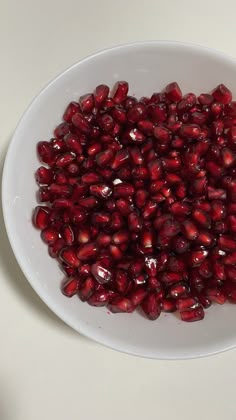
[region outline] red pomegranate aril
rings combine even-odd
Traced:
[[[80,97],[80,106],[83,112],[91,112],[93,110],[94,104],[94,95],[92,94],[88,94]]]
[[[190,255],[188,257],[188,262],[191,267],[199,267],[206,258],[208,256],[208,252],[206,249],[200,248],[199,249],[195,249],[191,251]]]
[[[76,102],[71,102],[67,107],[63,115],[63,119],[68,123],[70,123],[74,114],[80,111],[80,108],[78,103]]]
[[[196,95],[192,93],[187,93],[189,94],[184,95],[181,101],[179,103],[178,101],[177,108],[178,112],[180,112],[182,113],[187,111],[193,107],[196,103]]]
[[[205,247],[211,247],[214,239],[213,235],[208,231],[206,230],[200,230],[199,233],[199,235],[197,239],[197,242],[201,245]]]
[[[61,233],[66,245],[70,246],[71,245],[74,243],[75,237],[74,232],[72,226],[68,225],[64,225],[62,229]]]
[[[72,122],[76,128],[78,128],[80,132],[86,135],[89,135],[91,131],[91,129],[90,125],[87,120],[83,117],[83,115],[79,113],[75,113],[72,118]]]
[[[101,152],[96,155],[96,160],[97,164],[101,167],[103,167],[109,163],[113,157],[114,154],[112,150],[108,149]]]
[[[162,143],[167,143],[170,139],[170,132],[167,128],[159,126],[155,126],[153,132],[154,137],[158,140],[158,142]]]
[[[147,317],[151,320],[155,320],[159,317],[161,312],[159,303],[157,301],[155,293],[149,293],[149,295],[145,298],[141,304],[143,311]]]
[[[143,223],[142,219],[141,218],[136,212],[133,212],[129,214],[128,219],[128,224],[130,231],[134,232],[138,232],[142,229]]]
[[[201,226],[207,229],[210,229],[211,225],[211,220],[208,214],[202,210],[200,209],[195,209],[192,214],[193,219]]]
[[[219,84],[212,92],[212,95],[215,100],[220,102],[225,105],[230,103],[232,99],[232,94],[230,90],[223,84]]]
[[[87,303],[92,306],[98,307],[102,307],[107,305],[109,301],[110,298],[109,291],[104,290],[100,291],[98,291],[100,290],[96,291],[88,298]]]
[[[123,313],[121,312],[129,313],[133,312],[135,308],[133,304],[129,298],[123,297],[118,296],[114,298],[113,298],[109,304],[108,307],[112,313]]]
[[[64,122],[60,124],[55,128],[54,133],[55,137],[59,139],[62,138],[70,132],[70,125],[66,122]]]
[[[185,217],[187,215],[191,214],[191,205],[186,202],[181,202],[175,201],[170,207],[170,212],[175,216],[181,216]]]
[[[153,104],[148,107],[148,111],[150,118],[153,123],[162,123],[166,121],[167,117],[167,112],[166,105],[162,103],[158,103],[160,104]]]
[[[59,157],[57,159],[55,163],[57,167],[62,168],[68,165],[74,161],[75,159],[75,154],[73,153],[68,152],[66,153],[65,153]]]
[[[162,167],[161,160],[159,159],[154,159],[148,163],[149,176],[150,176],[151,181],[155,181],[161,178],[162,174]]]
[[[95,243],[91,242],[92,243],[87,243],[79,247],[76,254],[79,260],[84,261],[86,261],[93,258],[97,255],[98,249]]]
[[[83,301],[87,301],[93,293],[95,289],[95,285],[96,283],[93,277],[89,276],[83,281],[79,288],[78,294],[81,300]]]
[[[40,187],[37,193],[37,197],[39,202],[46,202],[51,201],[52,197],[49,191],[48,187],[44,186],[46,187]]]
[[[51,183],[53,176],[52,170],[42,166],[41,167],[40,166],[36,172],[36,175],[35,175],[37,183],[43,185],[48,185]]]
[[[63,139],[65,139],[65,143],[68,149],[73,152],[77,155],[82,155],[82,147],[79,138],[75,135],[70,133]]]
[[[146,106],[142,103],[137,103],[127,111],[127,119],[130,123],[134,124],[137,123],[145,117],[146,111]]]
[[[197,238],[199,234],[198,230],[195,224],[189,219],[188,219],[184,221],[182,225],[182,229],[183,233],[186,238],[187,239],[193,241],[193,240],[198,239]]]
[[[84,207],[86,209],[90,210],[96,208],[98,205],[98,201],[95,197],[91,196],[86,196],[88,197],[80,198],[78,201],[78,205]]]
[[[48,225],[49,224],[49,220],[50,208],[45,206],[37,206],[34,211],[33,216],[33,222],[35,227],[41,230],[45,229]]]
[[[97,174],[93,172],[88,172],[83,175],[82,174],[81,181],[84,183],[89,185],[97,183],[100,181],[100,176]]]
[[[55,162],[55,152],[54,152],[50,143],[46,141],[42,141],[37,144],[37,150],[40,161],[49,165],[49,166],[53,166]]]
[[[210,186],[208,186],[207,189],[208,196],[209,200],[226,200],[227,197],[226,192],[224,189],[217,189]]]
[[[201,134],[201,129],[199,125],[195,124],[185,124],[181,126],[179,132],[180,136],[184,138],[199,139]]]
[[[236,249],[236,241],[229,236],[225,235],[221,235],[218,240],[218,244],[219,248],[226,252],[235,251]]]
[[[103,284],[105,284],[111,281],[112,277],[112,274],[106,267],[102,266],[98,261],[91,266],[91,273],[98,282],[98,283]]]
[[[107,199],[112,193],[112,189],[108,186],[105,184],[96,184],[94,185],[90,185],[89,189],[91,194],[97,196],[98,198]]]
[[[181,298],[177,299],[176,304],[177,309],[181,312],[185,310],[190,310],[199,307],[199,303],[198,302],[195,298],[191,297],[187,297],[185,298]]]
[[[103,226],[109,223],[110,223],[111,219],[110,214],[105,212],[100,211],[100,212],[93,213],[91,219],[92,223],[95,225]]]
[[[204,311],[202,307],[200,306],[198,307],[190,310],[182,311],[181,310],[180,314],[182,321],[188,322],[192,322],[202,320],[204,317]]]
[[[109,92],[109,87],[107,85],[103,84],[98,86],[97,86],[95,90],[94,96],[96,104],[96,105],[101,106],[106,100],[108,96]]]
[[[50,227],[46,227],[41,233],[41,237],[44,242],[49,245],[51,245],[55,243],[58,239],[59,237],[58,232],[54,229]]]
[[[116,245],[119,245],[123,243],[127,243],[127,242],[129,239],[129,232],[124,230],[125,231],[118,231],[114,234],[113,234],[112,238],[112,242]]]
[[[209,288],[205,290],[206,297],[207,296],[212,301],[222,305],[223,304],[226,302],[226,297],[219,289],[215,288]]]
[[[139,121],[137,125],[139,130],[143,132],[144,134],[148,135],[152,135],[153,133],[154,128],[154,124],[151,121],[147,120],[142,120],[140,121]]]
[[[162,300],[161,305],[161,310],[164,312],[170,313],[175,312],[177,308],[176,307],[176,301],[174,299],[170,298],[166,298]]]
[[[143,286],[139,287],[131,293],[129,295],[129,299],[130,299],[132,303],[135,307],[141,304],[142,302],[146,297],[148,293],[148,292],[145,287],[141,287]]]
[[[183,279],[182,275],[181,273],[169,272],[164,272],[161,278],[161,281],[167,286],[177,283],[181,282]]]
[[[116,290],[120,293],[124,294],[127,292],[129,284],[129,280],[127,272],[122,269],[118,269],[115,274],[114,282]]]
[[[127,149],[122,149],[116,152],[118,153],[115,154],[113,162],[111,164],[111,168],[116,171],[128,162],[130,157],[129,152]]]
[[[176,82],[173,82],[166,86],[165,91],[166,97],[169,101],[174,102],[179,102],[182,98],[182,94],[181,90],[179,86]]]
[[[188,295],[189,291],[189,286],[185,284],[181,283],[179,284],[175,285],[171,287],[170,286],[169,292],[168,292],[171,298],[175,299],[179,299],[181,297],[186,297]]]
[[[188,251],[190,247],[190,242],[185,238],[181,236],[177,236],[179,237],[174,237],[172,241],[172,245],[174,250],[177,254],[182,254]]]
[[[123,197],[132,196],[135,192],[134,188],[132,184],[121,182],[123,183],[118,184],[114,186],[114,196],[117,197]]]
[[[128,128],[123,135],[125,140],[131,144],[141,144],[145,142],[146,138],[146,137],[143,132],[136,128]]]
[[[65,296],[70,297],[71,297],[78,293],[79,288],[80,284],[80,279],[77,277],[69,277],[66,281],[62,286],[62,291]]]
[[[119,81],[121,82],[117,82],[117,83],[114,90],[113,98],[112,98],[115,104],[118,105],[119,105],[126,100],[129,87],[128,83],[125,81]]]
[[[65,247],[67,248],[63,248],[60,253],[60,259],[66,263],[68,265],[72,267],[77,268],[79,267],[80,263],[79,259],[77,258],[75,250],[71,247]]]

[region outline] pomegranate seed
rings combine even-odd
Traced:
[[[176,310],[176,303],[174,299],[170,298],[165,298],[167,299],[163,299],[161,306],[162,311],[165,312],[169,312],[169,313],[177,311]]]
[[[110,271],[106,268],[102,266],[98,261],[91,266],[91,272],[92,274],[99,283],[102,284],[108,283],[112,279],[112,275]]]
[[[226,296],[219,290],[215,288],[216,289],[210,288],[205,291],[207,297],[211,299],[210,300],[222,305],[223,304],[224,304],[226,300]]]
[[[145,287],[139,287],[129,295],[129,297],[132,303],[135,307],[141,304],[142,302],[146,297],[148,293]]]
[[[180,312],[181,318],[183,321],[188,322],[192,322],[202,320],[204,317],[204,311],[202,307],[200,306],[198,307],[190,310],[182,311]]]
[[[225,235],[221,235],[218,240],[218,244],[219,248],[226,252],[235,251],[236,249],[236,241],[231,238],[232,237]]]
[[[109,87],[106,85],[100,85],[96,87],[94,97],[95,97],[95,101],[98,106],[102,105],[106,100],[108,96],[109,92]]]
[[[155,293],[149,293],[149,295],[145,298],[141,304],[141,306],[146,316],[151,320],[155,320],[159,317],[161,312],[159,304],[157,301]]]
[[[188,219],[189,220],[184,221],[182,227],[183,233],[187,239],[192,241],[196,239],[197,238],[199,234],[198,230],[196,226],[192,221]]]
[[[62,287],[62,291],[65,296],[70,297],[71,297],[78,293],[79,288],[80,284],[80,281],[78,277],[69,277],[63,285]]]
[[[177,299],[176,304],[177,309],[181,312],[185,310],[190,310],[199,307],[199,305],[198,301],[194,298],[190,297],[185,297],[187,298],[181,298]]]
[[[207,229],[209,229],[211,226],[211,221],[209,215],[202,210],[200,209],[195,209],[192,214],[193,219],[200,225]]]
[[[205,259],[208,255],[208,251],[204,249],[200,248],[201,249],[196,249],[191,252],[189,256],[189,263],[191,267],[196,267],[200,266]]]
[[[82,176],[81,179],[82,182],[89,185],[94,184],[100,181],[100,176],[97,174],[92,172],[88,172]]]
[[[175,82],[168,84],[165,90],[166,97],[169,101],[174,102],[179,102],[182,98],[182,94],[181,90],[179,86],[176,82]]]
[[[78,294],[81,300],[83,301],[87,301],[93,293],[95,289],[95,280],[90,276],[83,281],[83,282],[79,288]]]
[[[100,290],[96,291],[88,298],[87,303],[92,306],[101,307],[105,306],[108,304],[110,297],[109,292],[105,290],[99,291]]]
[[[95,243],[87,243],[83,245],[81,245],[77,251],[77,255],[78,259],[84,261],[94,258],[97,254],[98,249]]]
[[[72,118],[72,122],[76,128],[77,128],[83,133],[87,135],[89,135],[91,131],[91,129],[90,125],[84,117],[79,113],[75,113]]]
[[[80,97],[80,106],[83,112],[91,112],[93,110],[94,104],[94,95],[92,94],[88,94]]]
[[[48,226],[49,220],[50,209],[49,208],[45,206],[46,207],[41,206],[37,206],[34,211],[33,218],[33,222],[35,227],[41,230],[45,229]]]
[[[215,100],[220,102],[223,104],[228,104],[231,102],[232,98],[232,94],[228,88],[225,85],[221,84],[217,86],[216,89],[213,90],[212,95]]]
[[[36,179],[37,183],[45,185],[49,185],[51,183],[53,175],[51,169],[46,168],[42,166],[41,167],[40,166],[36,172]]]
[[[108,306],[111,312],[115,313],[124,312],[129,313],[133,312],[135,308],[130,299],[129,299],[125,297],[121,297],[117,296],[118,297],[113,298]]]
[[[105,184],[97,184],[95,185],[90,185],[90,187],[89,189],[91,194],[97,196],[99,198],[103,198],[105,199],[109,197],[112,193],[112,191],[110,187],[109,187]]]
[[[80,264],[80,262],[76,255],[76,254],[73,248],[69,247],[68,247],[61,249],[60,256],[61,260],[65,262],[68,265],[72,267],[78,268]]]
[[[59,237],[58,233],[55,229],[48,227],[41,232],[41,237],[43,241],[47,244],[51,245],[55,243],[58,239]]]
[[[116,105],[119,105],[126,100],[129,87],[127,82],[123,81],[119,81],[121,82],[118,82],[115,88],[115,90],[113,96],[113,100]]]
[[[180,136],[186,138],[199,139],[201,134],[201,130],[199,125],[195,124],[186,124],[182,125],[179,131]]]
[[[69,134],[64,138],[65,140],[65,142],[68,149],[69,150],[77,155],[82,155],[82,147],[80,142],[78,138],[78,137],[73,134]]]
[[[122,166],[128,162],[130,156],[129,155],[129,151],[124,149],[122,149],[118,151],[117,152],[111,165],[111,167],[113,170],[117,170]]]
[[[106,165],[110,162],[113,157],[113,151],[109,149],[108,149],[101,152],[96,155],[96,161],[99,166],[102,167]]]
[[[97,207],[98,205],[98,201],[95,197],[91,196],[87,196],[89,197],[80,198],[78,201],[78,205],[84,207],[86,209],[92,209]]]

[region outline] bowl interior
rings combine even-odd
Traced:
[[[56,261],[49,258],[46,247],[41,241],[39,232],[32,227],[31,220],[32,210],[36,204],[36,186],[34,174],[39,164],[36,154],[36,143],[40,140],[48,140],[52,135],[53,128],[60,122],[63,111],[68,102],[75,100],[82,94],[92,91],[96,85],[103,83],[113,86],[117,80],[128,80],[130,87],[130,93],[139,97],[148,95],[161,89],[171,81],[178,81],[184,92],[193,91],[197,93],[207,92],[219,83],[223,82],[230,88],[236,98],[236,62],[223,54],[198,46],[168,42],[152,42],[127,45],[102,52],[90,57],[67,70],[50,83],[36,98],[29,107],[20,122],[11,142],[5,164],[3,182],[3,205],[5,222],[12,247],[18,261],[29,282],[45,302],[55,313],[76,330],[104,344],[122,351],[153,358],[182,358],[206,355],[234,346],[236,341],[235,306],[227,304],[222,307],[213,306],[207,313],[203,322],[189,324],[181,322],[176,315],[162,314],[158,321],[150,322],[137,313],[130,315],[121,314],[117,315],[110,314],[108,310],[103,308],[94,308],[80,302],[78,298],[68,299],[60,293],[60,284],[63,277]]]

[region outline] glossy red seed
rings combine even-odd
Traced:
[[[232,98],[232,94],[230,90],[223,84],[220,84],[212,91],[212,95],[215,100],[220,102],[223,104],[228,104],[231,102]]]
[[[119,105],[120,104],[126,100],[129,87],[127,82],[123,81],[119,81],[121,82],[117,82],[113,96],[113,100],[115,104]]]
[[[184,138],[199,139],[201,134],[201,129],[199,125],[195,124],[185,124],[181,126],[179,131],[179,135]]]
[[[44,242],[49,245],[51,245],[55,243],[58,239],[59,237],[58,232],[54,229],[50,227],[46,227],[41,233],[41,237]]]
[[[34,211],[33,216],[33,222],[35,227],[41,230],[45,229],[48,226],[49,220],[50,209],[48,207],[44,206],[37,206]]]
[[[167,87],[165,89],[166,98],[171,101],[174,102],[179,102],[182,98],[182,94],[181,90],[179,86],[176,82],[174,82],[167,85]]]
[[[180,314],[182,321],[188,322],[192,322],[202,320],[204,317],[204,311],[202,307],[200,306],[198,307],[190,310],[182,311],[181,310]]]
[[[72,118],[72,122],[76,128],[78,128],[80,132],[86,135],[89,135],[91,131],[91,129],[90,125],[87,121],[83,116],[83,115],[79,113],[75,113]]]
[[[207,288],[205,292],[206,296],[212,301],[222,305],[223,304],[225,303],[226,299],[226,297],[219,289],[215,288]]]
[[[65,262],[68,265],[72,267],[78,268],[80,264],[80,262],[78,258],[77,257],[76,253],[74,249],[70,247],[66,247],[61,250],[60,255],[61,260]]]
[[[69,277],[66,281],[62,286],[62,291],[65,296],[70,297],[71,297],[78,293],[79,288],[80,284],[80,279],[77,277]]]
[[[89,276],[83,281],[79,288],[78,294],[81,300],[83,301],[87,301],[93,293],[95,289],[95,281],[93,277]]]
[[[149,295],[145,298],[141,304],[141,306],[146,316],[151,320],[155,320],[159,317],[161,312],[159,303],[157,301],[155,293],[149,293]]]
[[[195,224],[189,219],[188,219],[184,221],[182,225],[182,229],[183,233],[186,238],[187,239],[192,241],[196,239],[198,237],[199,233],[197,228]]]
[[[123,313],[121,312],[129,313],[133,312],[135,308],[133,304],[129,298],[123,297],[118,296],[114,298],[113,298],[109,304],[108,307],[109,308],[111,312],[116,313]]]
[[[78,259],[82,261],[86,261],[93,258],[97,255],[97,251],[98,251],[97,247],[95,243],[91,242],[92,243],[87,243],[79,247],[76,254],[77,254]]]

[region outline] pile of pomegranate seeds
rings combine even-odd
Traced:
[[[170,83],[163,92],[138,100],[132,96],[128,96],[128,82],[118,82],[112,95],[106,85],[97,86],[94,93],[82,96],[79,101],[70,103],[63,116],[64,121],[55,128],[54,137],[49,141],[40,141],[37,147],[39,158],[44,165],[36,171],[36,179],[39,185],[38,198],[42,205],[36,207],[33,218],[35,226],[41,230],[42,239],[48,245],[50,257],[57,258],[67,277],[62,286],[63,293],[69,297],[74,295],[94,306],[107,306],[113,312],[133,312],[139,305],[150,320],[156,320],[162,312],[173,312],[178,310],[183,321],[196,321],[204,318],[204,310],[214,302],[224,304],[227,300],[236,304],[236,102],[232,101],[232,93],[222,84],[216,87],[211,94],[202,94],[198,97],[191,92],[183,96],[177,83]]]

